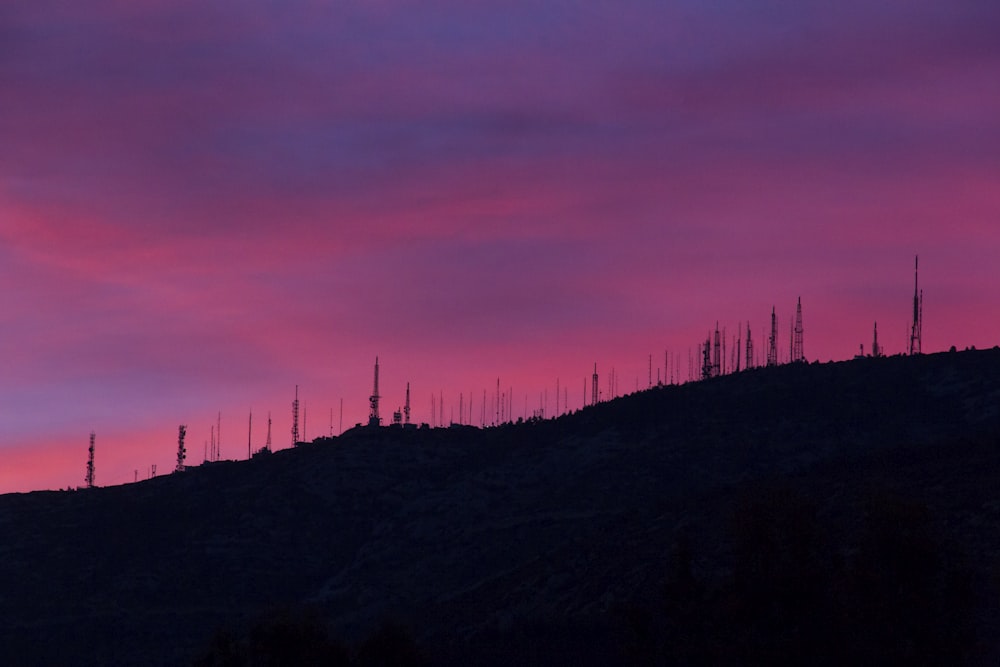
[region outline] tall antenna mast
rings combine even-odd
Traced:
[[[404,424],[410,424],[411,415],[410,396],[410,384],[408,381],[406,387],[406,392],[404,410]]]
[[[292,439],[292,445],[294,446],[300,441],[299,424],[299,410],[298,385],[295,385],[295,395],[292,404],[292,416],[293,422],[291,431]]]
[[[878,342],[877,321],[874,324],[873,336],[872,353],[872,358],[878,358],[882,356],[882,352]]]
[[[271,414],[269,410],[268,414],[266,443],[265,444],[265,449],[270,453],[272,446],[272,423]]]
[[[754,354],[754,347],[751,332],[751,328],[749,322],[747,322],[747,328],[745,358],[745,368],[749,370],[749,369],[753,368]]]
[[[702,350],[702,362],[701,379],[707,379],[712,377],[711,343],[711,332],[709,332]]]
[[[919,257],[915,256],[915,285],[913,301],[913,317],[911,331],[909,351],[909,355],[916,355],[921,354],[922,336],[922,290],[919,290],[918,281],[918,261]]]
[[[184,443],[186,434],[186,425],[179,425],[178,438],[177,460],[176,463],[175,472],[183,472],[185,468],[186,451]]]
[[[95,469],[94,465],[95,443],[96,434],[92,431],[89,437],[88,460],[86,470],[86,475],[85,480],[86,488],[93,488],[95,480]]]
[[[599,390],[598,383],[599,377],[597,371],[597,365],[595,362],[594,368],[594,372],[592,376],[592,388],[591,405],[597,405],[599,396]]]
[[[771,331],[768,343],[769,343],[766,364],[769,366],[774,366],[778,364],[777,355],[777,321],[774,307],[772,307],[771,326]]]
[[[374,371],[374,379],[373,394],[369,397],[370,407],[370,412],[368,426],[381,426],[381,419],[379,415],[379,399],[381,398],[379,394],[379,360],[376,356]]]
[[[799,297],[796,312],[795,326],[793,332],[792,362],[801,362],[805,361],[803,342],[803,333],[802,314],[801,297]]]
[[[248,459],[250,459],[252,455],[251,449],[252,445],[251,446],[252,436],[252,408],[249,413],[248,430]]]

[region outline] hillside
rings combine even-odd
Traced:
[[[810,564],[809,576],[849,595],[870,571],[883,583],[911,565],[909,555],[924,548],[935,565],[913,580],[941,582],[938,626],[955,625],[974,665],[997,661],[998,613],[993,603],[1000,539],[1000,349],[760,369],[688,385],[655,388],[549,421],[486,429],[359,430],[248,461],[210,464],[135,484],[73,492],[40,492],[0,496],[0,649],[8,664],[188,664],[206,651],[220,627],[238,639],[251,624],[281,608],[316,609],[335,636],[350,644],[368,635],[386,618],[402,625],[433,663],[481,664],[668,662],[685,649],[687,664],[745,662],[767,650],[732,625],[762,581],[774,597],[787,570]],[[679,636],[733,636],[734,655],[705,657],[702,645],[665,647]],[[901,557],[870,546],[881,516],[892,531],[903,525]],[[790,640],[784,630],[756,628],[755,637],[774,636],[789,647],[811,636],[807,628]],[[949,582],[962,580],[971,597],[959,597]],[[926,636],[917,618],[900,630]],[[697,632],[678,619],[700,619]]]

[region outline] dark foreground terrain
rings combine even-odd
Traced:
[[[998,664],[1000,628],[997,600],[1000,545],[1000,349],[762,369],[688,385],[653,389],[551,421],[488,429],[361,430],[244,462],[218,463],[122,487],[0,496],[0,661],[10,665],[249,664],[250,656],[299,654],[289,664],[323,657],[330,664],[748,664]]]

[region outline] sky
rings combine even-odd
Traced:
[[[308,440],[366,420],[377,355],[383,418],[401,405],[409,381],[414,421],[431,422],[431,396],[444,403],[445,421],[458,420],[459,401],[477,424],[499,381],[517,418],[545,406],[547,415],[580,408],[596,362],[605,395],[612,367],[622,394],[674,373],[686,380],[689,357],[719,321],[729,341],[749,322],[759,355],[775,307],[779,350],[786,355],[797,298],[802,298],[805,354],[809,360],[843,360],[870,346],[875,321],[886,353],[903,353],[909,336],[916,254],[924,296],[923,350],[1000,344],[1000,5],[994,0],[843,2],[534,1],[104,0],[6,0],[0,14],[0,492],[77,487],[84,484],[89,433],[96,433],[96,484],[125,484],[175,467],[178,425],[187,424],[188,464],[199,464],[221,414],[220,456],[235,460],[264,445],[269,411],[274,449],[291,446],[291,403],[298,385]]]

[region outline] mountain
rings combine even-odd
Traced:
[[[1000,349],[769,367],[688,384],[649,389],[554,419],[490,428],[359,429],[246,461],[213,463],[115,488],[0,495],[0,651],[7,665],[222,664],[219,649],[244,650],[276,618],[304,619],[346,646],[358,646],[385,627],[396,628],[430,664],[792,664],[826,654],[831,664],[903,660],[996,665],[1000,624],[996,590],[1000,546]]]

